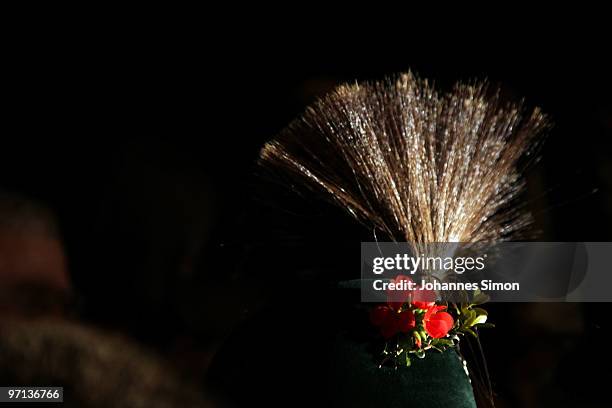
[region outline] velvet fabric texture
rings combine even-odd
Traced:
[[[472,388],[458,353],[453,349],[448,349],[444,353],[432,352],[427,354],[425,359],[412,358],[411,367],[378,367],[372,360],[372,356],[368,345],[339,335],[337,340],[331,378],[335,386],[330,394],[332,406],[353,407],[365,407],[406,408],[410,407],[431,408],[451,407],[456,408],[476,408]]]

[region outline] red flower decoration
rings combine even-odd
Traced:
[[[403,304],[409,301],[412,294],[411,290],[405,289],[407,290],[387,290],[387,305],[391,308],[397,311],[403,306]],[[408,282],[412,282],[411,278],[405,275],[397,275],[395,279],[391,282],[397,285],[403,282],[408,286]]]
[[[446,309],[446,306],[433,306],[428,309],[423,318],[424,326],[427,333],[433,338],[441,338],[447,335],[454,324],[454,319],[449,313],[441,311]]]
[[[435,292],[431,290],[427,290],[419,288],[414,291],[412,295],[412,300],[413,298],[412,304],[415,308],[427,310],[435,305],[436,296]]]
[[[432,307],[436,304],[436,292],[428,289],[424,289],[420,285],[420,287],[416,289],[412,294],[412,305],[418,309],[422,309],[427,310]]]
[[[415,327],[415,318],[413,312],[409,310],[400,311],[403,305],[410,300],[411,291],[407,289],[405,290],[387,290],[387,305],[380,305],[373,309],[370,316],[371,321],[374,325],[379,327],[384,338],[389,338],[400,332],[407,332]],[[392,281],[396,284],[412,282],[410,277],[403,275],[399,275]]]
[[[415,318],[413,312],[409,310],[406,310],[399,312],[388,306],[380,305],[372,310],[370,317],[372,323],[376,326],[380,327],[381,333],[384,338],[387,339],[400,332],[407,332],[415,327]]]
[[[413,309],[427,310],[423,316],[423,324],[426,332],[433,338],[440,338],[446,336],[454,324],[454,319],[449,313],[445,312],[446,306],[436,306],[435,302],[436,296],[435,292],[430,290],[418,289],[414,291],[407,290],[387,290],[387,305],[380,305],[374,308],[371,312],[370,317],[372,324],[380,328],[382,336],[386,339],[390,338],[401,332],[405,333],[415,328],[416,324],[415,316],[412,310],[402,310],[403,305],[409,301]],[[392,282],[396,284],[412,282],[410,277],[403,275],[398,275]]]

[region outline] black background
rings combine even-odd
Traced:
[[[250,31],[230,33],[164,30],[162,34],[147,30],[117,35],[111,26],[92,33],[66,30],[59,35],[38,35],[10,42],[3,78],[3,133],[0,151],[0,188],[22,193],[48,204],[59,216],[76,292],[80,300],[79,316],[85,321],[125,333],[180,362],[194,349],[209,353],[247,312],[266,302],[268,281],[275,275],[291,280],[316,271],[334,279],[340,276],[338,254],[357,254],[360,240],[370,235],[339,211],[311,197],[297,198],[282,189],[270,188],[257,175],[256,161],[259,148],[316,98],[343,81],[374,79],[410,69],[447,90],[456,80],[483,79],[502,86],[504,94],[541,107],[555,122],[541,152],[541,161],[527,171],[529,206],[534,213],[542,241],[609,241],[612,227],[612,119],[609,38],[598,32],[551,32],[500,39],[497,32],[448,33],[439,41],[427,31],[388,35],[366,41],[351,34],[309,42],[286,39],[279,28],[268,38],[251,38]],[[500,406],[559,406],[604,398],[591,364],[609,354],[606,341],[610,332],[609,305],[570,305],[571,323],[565,306],[551,305],[535,313],[531,305],[491,305],[491,315],[498,328],[482,336]]]

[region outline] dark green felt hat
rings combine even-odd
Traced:
[[[255,406],[259,404],[274,406],[399,407],[433,408],[437,407],[476,408],[471,384],[462,360],[454,348],[442,353],[429,351],[424,359],[414,359],[410,367],[380,367],[380,338],[378,332],[369,322],[366,309],[354,297],[359,294],[345,289],[318,293],[316,305],[294,301],[281,301],[250,318],[230,336],[216,356],[210,370],[209,385],[220,393],[220,397],[233,406]],[[296,304],[307,304],[298,308]]]

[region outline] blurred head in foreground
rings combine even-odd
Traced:
[[[21,196],[0,191],[0,315],[4,318],[33,318],[47,316],[59,316],[64,314],[66,302],[70,298],[71,288],[66,259],[56,219],[51,211],[44,206]]]
[[[86,325],[71,318],[68,307],[73,293],[67,266],[67,262],[56,219],[50,210],[40,204],[17,195],[0,193],[0,383],[18,386],[64,386],[64,407],[202,407],[211,406],[204,398],[199,388],[173,370],[166,361],[129,340]]]

